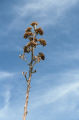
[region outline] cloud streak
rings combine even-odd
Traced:
[[[15,6],[14,8],[19,16],[21,17],[25,17],[32,16],[32,18],[37,18],[35,19],[41,18],[42,20],[40,21],[44,23],[43,24],[47,22],[47,24],[55,24],[55,22],[57,22],[59,17],[63,16],[64,12],[65,12],[73,6],[76,5],[79,0],[55,0],[57,1],[53,0],[55,1],[49,0],[39,0],[41,1],[36,2],[38,1],[33,1],[32,3],[32,1],[29,3],[26,2],[23,6]],[[51,17],[51,21],[50,19]]]
[[[38,12],[42,12],[40,13],[44,12],[48,12],[46,11],[50,12],[51,9],[55,11],[54,12],[62,13],[62,11],[66,10],[70,7],[74,5],[79,1],[77,0],[55,0],[57,1],[53,0],[55,1],[49,0],[39,0],[41,1],[36,2],[38,1],[34,1],[29,3],[25,3],[22,7],[20,6],[21,7],[17,6],[15,7],[17,11],[17,13],[21,16],[26,16],[33,13],[33,12],[37,13],[36,12],[38,13],[37,16],[39,16],[39,13]],[[42,5],[43,3],[43,7]]]
[[[7,115],[9,111],[8,112],[10,100],[11,95],[10,90],[7,89],[4,93],[3,91],[2,97],[3,96],[5,101],[4,106],[1,110],[0,108],[0,117],[1,119],[6,118],[7,120]]]
[[[15,74],[12,73],[0,71],[0,80],[10,77],[11,77]]]
[[[68,84],[67,84],[55,87],[54,89],[49,89],[42,95],[41,95],[37,98],[36,99],[34,104],[33,102],[32,108],[36,108],[41,106],[46,105],[53,103],[57,101],[61,98],[73,91],[77,90],[79,87],[79,82],[74,83]]]
[[[70,9],[77,4],[79,0],[55,0],[57,1],[53,0],[55,1],[49,0],[41,0],[37,2],[36,0],[32,0],[34,1],[26,2],[25,2],[21,5],[15,5],[13,6],[13,10],[15,14],[15,16],[18,16],[16,17],[15,17],[9,25],[8,28],[8,32],[16,28],[17,29],[19,30],[22,29],[22,25],[23,27],[25,23],[25,19],[29,17],[30,19],[29,23],[30,22],[34,20],[37,20],[42,26],[51,25],[55,25],[58,21],[59,23],[59,18],[63,19],[61,18],[63,17],[65,12]]]

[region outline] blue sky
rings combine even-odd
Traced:
[[[0,9],[1,7],[0,14],[0,87],[0,120],[22,120],[24,109],[25,100],[26,86],[26,82],[23,76],[22,75],[22,71],[27,71],[27,66],[25,62],[18,58],[20,52],[22,52],[22,48],[26,43],[25,39],[23,39],[23,35],[26,29],[32,21],[37,21],[44,31],[44,35],[43,37],[47,42],[47,46],[44,48],[40,47],[38,51],[42,51],[45,53],[46,57],[45,61],[40,62],[36,67],[37,71],[37,73],[32,76],[30,95],[28,107],[28,113],[29,111],[27,118],[29,120],[36,120],[34,119],[43,120],[79,120],[79,11],[79,0],[39,0],[41,1],[35,0],[28,0],[30,1],[22,0],[17,0],[10,1],[12,0],[2,0],[4,1],[0,1]]]

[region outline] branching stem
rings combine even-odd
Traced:
[[[32,73],[33,68],[33,64],[34,52],[34,47],[32,47],[31,56],[31,61],[29,65],[29,76],[28,80],[25,81],[27,81],[27,85],[26,98],[24,109],[24,111],[23,120],[26,120],[27,113],[28,113],[27,109],[28,105],[29,94],[30,90],[30,86],[32,74],[33,72]],[[34,32],[34,36],[35,38],[35,34]],[[34,42],[34,39],[33,40]]]
[[[27,112],[28,103],[29,97],[30,87],[32,74],[36,72],[36,70],[34,70],[34,65],[35,67],[36,63],[40,62],[40,60],[44,60],[45,59],[45,55],[41,52],[40,51],[38,55],[34,55],[34,51],[37,46],[40,45],[45,46],[46,45],[46,41],[43,39],[39,39],[38,41],[37,37],[38,33],[39,35],[43,35],[43,31],[42,28],[37,28],[35,27],[39,24],[36,22],[32,22],[32,24],[30,24],[33,28],[33,29],[33,33],[31,29],[32,29],[31,27],[29,27],[25,30],[24,37],[25,39],[29,39],[31,41],[29,42],[25,45],[23,49],[24,49],[24,53],[18,57],[22,58],[20,59],[26,60],[24,61],[28,64],[29,68],[28,77],[27,79],[27,71],[26,73],[22,72],[23,75],[25,76],[27,83],[26,98],[25,102],[24,111],[23,120],[26,120]],[[31,53],[30,60],[30,62],[28,62],[25,52],[26,53],[28,54]]]

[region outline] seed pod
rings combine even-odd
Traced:
[[[30,47],[24,46],[24,53],[29,53],[30,51]]]
[[[38,28],[36,29],[35,30],[36,34],[38,34],[43,35],[43,31],[42,28]]]
[[[31,41],[33,40],[33,37],[31,37],[27,38]]]
[[[32,22],[30,25],[32,26],[37,25],[39,24],[36,22]]]
[[[31,46],[32,47],[36,47],[37,43],[33,41],[31,41],[25,46],[30,47]]]
[[[40,39],[37,41],[39,41],[41,45],[46,46],[46,41],[44,39]]]
[[[39,57],[43,60],[45,60],[45,55],[41,52],[39,52],[38,57]]]
[[[31,32],[31,29],[33,28],[29,27],[24,31],[27,32]]]
[[[31,32],[25,32],[24,35],[25,40],[26,39],[30,36],[33,36],[33,33]]]

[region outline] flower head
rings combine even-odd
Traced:
[[[37,41],[39,41],[41,45],[46,46],[46,41],[44,39],[40,39]]]
[[[34,26],[39,24],[37,22],[33,22],[29,25]]]
[[[30,36],[33,36],[33,33],[31,32],[25,32],[24,35],[25,40],[26,39]]]
[[[24,46],[23,50],[24,48],[24,53],[29,53],[30,51],[30,47]]]
[[[33,37],[31,37],[27,38],[31,41],[33,40]]]
[[[38,34],[43,35],[43,31],[42,28],[38,28],[36,29],[35,30],[36,34]]]
[[[29,45],[32,47],[36,47],[37,43],[33,41],[30,41]]]
[[[43,61],[45,59],[45,55],[41,52],[39,52],[38,57],[40,57]]]
[[[28,42],[26,46],[27,48],[30,47],[36,47],[37,43],[33,41],[29,41],[31,42]]]
[[[27,32],[31,32],[31,29],[33,28],[29,27],[24,31]]]

